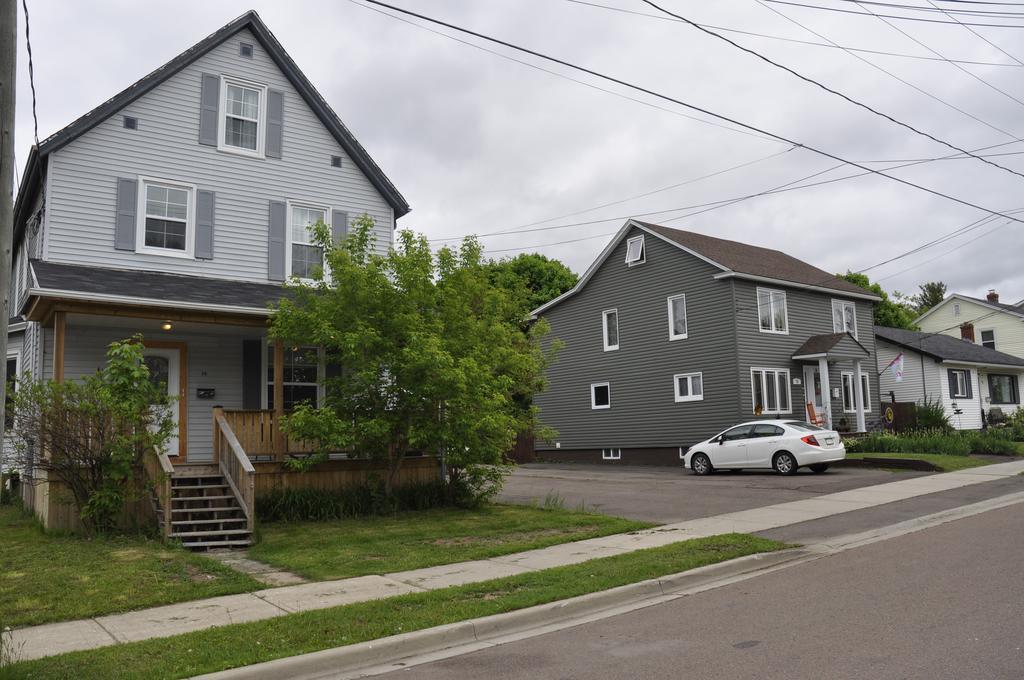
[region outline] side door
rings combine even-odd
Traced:
[[[762,467],[770,467],[772,455],[779,449],[781,439],[784,434],[784,428],[771,424],[766,423],[754,425],[747,449],[748,462],[751,466]]]
[[[747,449],[752,429],[752,425],[741,425],[725,431],[719,438],[719,443],[709,452],[714,467],[743,467],[747,462]]]

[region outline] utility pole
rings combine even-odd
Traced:
[[[0,481],[3,477],[4,463],[3,451],[7,379],[6,368],[7,364],[8,322],[10,315],[10,288],[11,284],[15,166],[15,122],[17,39],[17,0],[0,0],[0,299],[2,303],[0,322],[0,402]]]

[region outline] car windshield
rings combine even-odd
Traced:
[[[806,422],[798,421],[790,421],[785,423],[788,426],[798,430],[811,432],[816,431],[823,431],[825,429]]]

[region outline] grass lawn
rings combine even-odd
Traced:
[[[501,613],[594,592],[752,554],[780,550],[787,545],[741,533],[699,539],[481,583],[284,616],[263,621],[211,629],[173,637],[114,646],[86,652],[78,652],[17,664],[0,672],[0,677],[37,678],[178,678],[257,663],[483,616]]]
[[[476,510],[448,509],[403,513],[396,516],[332,521],[264,524],[260,528],[260,543],[250,550],[251,557],[316,581],[385,573],[492,557],[577,540],[647,528],[653,524],[601,515],[564,510],[511,505],[490,505]]]
[[[994,461],[966,456],[912,453],[908,454],[888,453],[856,453],[847,455],[848,459],[861,459],[867,457],[887,458],[909,460],[923,460],[940,467],[943,472],[947,472],[977,467],[992,464]]]
[[[220,595],[256,590],[263,587],[249,577],[181,549],[141,538],[86,539],[80,537],[44,534],[33,519],[14,506],[0,506],[0,627],[14,627],[83,618]]]

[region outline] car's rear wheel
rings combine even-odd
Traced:
[[[773,468],[779,473],[785,475],[791,475],[796,474],[798,468],[798,464],[793,454],[785,451],[776,453],[773,459]]]
[[[711,473],[713,469],[711,462],[707,455],[702,453],[696,453],[691,460],[691,468],[694,474],[703,476]]]
[[[815,473],[819,474],[823,473],[828,470],[830,464],[824,463],[820,463],[816,464],[809,465],[810,470]]]

